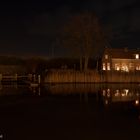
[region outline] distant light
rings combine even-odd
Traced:
[[[105,100],[105,104],[108,105],[108,100]]]
[[[103,96],[105,96],[106,92],[107,91],[103,90]]]
[[[107,63],[107,70],[111,70],[110,67],[110,63]]]
[[[111,96],[110,93],[107,93],[107,97],[110,97]]]
[[[103,70],[106,70],[106,66],[104,62],[103,65]]]
[[[108,59],[108,55],[106,53],[105,58],[106,59]]]
[[[119,71],[120,69],[119,65],[118,67],[117,65],[116,70]]]
[[[124,90],[126,94],[126,97],[129,91],[129,89],[124,89]]]
[[[139,100],[135,100],[135,105],[139,105]]]
[[[135,57],[137,59],[139,59],[139,54],[136,54]]]

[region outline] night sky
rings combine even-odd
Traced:
[[[94,12],[98,16],[101,23],[105,31],[109,37],[109,42],[112,47],[117,47],[140,48],[140,39],[139,35],[140,31],[140,7],[137,0],[82,0],[48,0],[44,1],[38,1],[30,2],[20,1],[19,3],[15,2],[6,2],[0,4],[0,55],[42,55],[48,57],[52,55],[52,38],[56,35],[56,31],[64,20],[67,15],[67,13],[71,12],[75,13],[81,11],[88,10]],[[54,55],[58,56],[63,55],[65,50],[59,46],[54,46]]]

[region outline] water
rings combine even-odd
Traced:
[[[32,88],[27,86],[21,85],[1,85],[0,88],[0,139],[17,140],[42,140],[46,139],[53,140],[59,139],[72,140],[94,140],[107,139],[111,140],[114,139],[116,140],[125,139],[129,140],[133,139],[135,140],[139,139],[140,129],[140,107],[139,103],[140,95],[140,86],[133,84],[109,84],[111,85],[104,84],[100,85],[100,84],[53,84],[51,85],[45,85],[44,87],[36,88]]]

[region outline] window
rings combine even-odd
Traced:
[[[110,63],[107,63],[107,70],[110,70]]]
[[[120,69],[120,65],[119,64],[115,64],[115,70],[119,71]]]
[[[103,70],[106,70],[106,66],[104,62],[103,65]]]
[[[135,70],[135,66],[134,63],[129,63],[129,70],[131,71]]]
[[[135,54],[135,58],[138,59],[139,59],[139,54]]]
[[[136,65],[136,70],[140,70],[140,65]]]
[[[108,55],[106,53],[105,55],[105,59],[108,59]]]
[[[128,66],[124,63],[123,62],[121,69],[123,71],[129,72],[127,71],[129,71]]]

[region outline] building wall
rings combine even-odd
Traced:
[[[131,71],[140,70],[140,59],[112,59],[112,70],[116,70],[120,71],[118,70],[125,71],[129,71],[127,72]]]
[[[119,57],[121,58],[114,58],[110,55],[112,54],[105,53],[103,54],[102,63],[102,70],[107,71],[111,70],[122,71],[128,71],[126,72],[132,71],[136,71],[134,70],[140,71],[140,61],[139,57],[137,60],[135,57],[132,59],[128,58],[130,59],[126,59]]]

